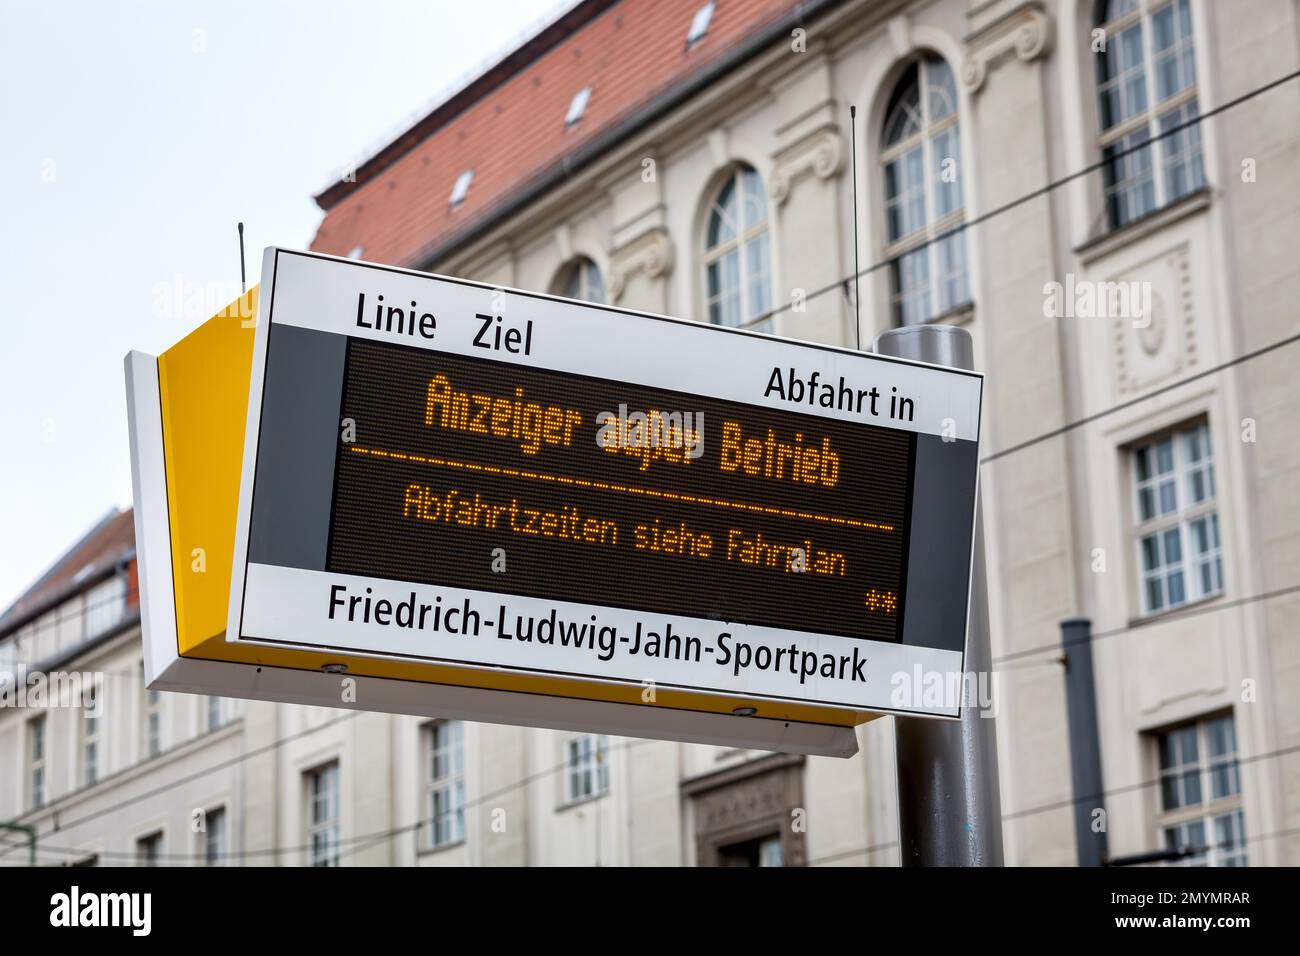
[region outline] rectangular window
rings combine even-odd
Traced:
[[[305,773],[305,782],[307,809],[307,842],[309,846],[309,865],[318,867],[339,866],[339,768],[337,763],[331,763]]]
[[[952,75],[927,63],[923,73],[928,105],[926,115],[916,117],[915,131],[900,143],[892,143],[886,151],[884,166],[884,188],[887,252],[890,259],[890,302],[894,320],[900,326],[926,323],[956,310],[971,302],[963,222],[964,200],[961,179],[957,172],[960,155],[960,125],[955,114],[955,89],[951,89]]]
[[[609,790],[608,738],[603,735],[586,734],[568,739],[566,753],[566,802],[573,802],[603,794]]]
[[[942,315],[969,301],[970,297],[967,276],[965,237],[962,232],[958,232],[938,241],[934,246],[937,262],[937,270],[939,301],[938,313]]]
[[[736,327],[742,324],[740,288],[740,259],[738,250],[732,250],[707,265],[709,319],[712,324]]]
[[[160,865],[163,851],[163,834],[161,830],[136,839],[136,866],[152,867]]]
[[[6,640],[0,640],[0,693],[7,693],[16,684],[17,654],[17,637],[11,637]]]
[[[1157,207],[1149,131],[1144,127],[1111,142],[1103,150],[1103,182],[1110,222],[1117,227],[1130,223],[1154,211]]]
[[[27,725],[28,781],[28,806],[33,809],[39,809],[45,805],[47,797],[47,755],[46,751],[47,735],[46,715],[41,715],[30,720]]]
[[[164,746],[163,737],[163,707],[161,693],[155,690],[146,689],[144,703],[144,750],[146,759],[158,756],[162,751]]]
[[[929,246],[896,257],[891,263],[892,304],[899,324],[905,326],[925,323],[937,313],[932,310]]]
[[[1194,99],[1161,115],[1158,122],[1161,132],[1177,129],[1162,140],[1162,160],[1166,199],[1170,202],[1200,190],[1205,184],[1202,161],[1200,125],[1191,123],[1198,115],[1198,103]]]
[[[889,243],[898,242],[920,232],[927,223],[925,204],[925,163],[923,146],[917,146],[885,166],[886,214]]]
[[[1110,227],[1117,229],[1205,187],[1198,119],[1195,61],[1189,0],[1174,0],[1162,4],[1155,2],[1107,8],[1111,19],[1103,28],[1109,40],[1097,53],[1100,139],[1106,209]]]
[[[1192,849],[1192,854],[1181,861],[1182,866],[1246,866],[1248,861],[1241,795],[1241,781],[1234,718],[1230,714],[1206,719],[1154,735],[1158,761],[1160,783],[1158,824],[1168,849]]]
[[[213,731],[224,725],[226,718],[225,698],[217,696],[208,696],[206,700],[206,724],[208,731]]]
[[[205,827],[201,841],[203,862],[205,866],[214,866],[223,865],[228,852],[227,843],[226,810],[223,806],[206,811],[204,822]]]
[[[100,771],[100,719],[93,714],[102,703],[99,688],[92,688],[84,702],[81,725],[82,729],[82,751],[83,785],[90,786],[98,782]]]
[[[761,842],[759,855],[760,867],[784,867],[784,858],[782,842],[780,836],[769,837]]]
[[[1216,504],[1215,477],[1207,424],[1201,423],[1140,446],[1133,452],[1136,495],[1137,536],[1143,609],[1148,615],[1222,592],[1222,552]]]
[[[1142,29],[1140,22],[1121,30],[1109,41],[1104,52],[1099,54],[1098,63],[1101,116],[1101,129],[1107,130],[1120,125],[1142,114],[1147,108]]]
[[[428,818],[430,849],[461,842],[465,837],[464,724],[459,721],[440,721],[426,726],[427,780],[426,803]]]
[[[1195,85],[1196,80],[1190,8],[1187,0],[1175,0],[1151,15],[1154,70],[1157,102],[1162,102]]]
[[[84,611],[85,630],[83,638],[92,638],[104,633],[119,623],[125,615],[126,607],[126,582],[124,577],[115,576],[92,588],[86,593]]]

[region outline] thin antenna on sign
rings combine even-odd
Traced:
[[[245,257],[244,244],[244,225],[241,220],[237,225],[239,239],[240,259],[241,287],[241,294],[246,294],[247,290],[246,285]]]
[[[858,207],[857,188],[858,172],[856,158],[856,107],[850,103],[851,170],[853,205],[854,285],[855,330],[856,349],[861,351],[861,329],[859,275],[859,250]]]

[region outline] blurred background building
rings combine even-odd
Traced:
[[[941,321],[970,329],[986,380],[983,487],[1007,863],[1074,864],[1074,809],[1059,628],[1065,618],[1092,618],[1106,832],[1113,855],[1192,846],[1191,864],[1300,864],[1300,447],[1294,343],[1300,271],[1300,82],[1264,87],[1300,68],[1300,4],[1293,0],[1058,0],[584,0],[317,197],[325,216],[311,247],[320,251],[853,347],[853,148],[856,144],[863,343],[895,325]],[[844,761],[149,692],[143,688],[131,516],[110,515],[0,618],[0,667],[101,674],[102,717],[69,708],[0,708],[0,820],[37,828],[40,862],[681,865],[895,864],[898,860],[892,721],[884,718],[859,729],[860,756]],[[0,831],[0,864],[25,862],[23,831]]]

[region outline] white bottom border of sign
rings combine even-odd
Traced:
[[[961,652],[530,597],[251,563],[247,567],[242,643],[270,646],[300,646],[391,659],[435,662],[451,666],[484,667],[601,682],[673,688],[705,693],[931,717],[958,717],[958,707],[915,700],[903,709],[893,700],[895,681],[915,682],[914,674],[961,674]],[[354,597],[369,601],[388,600],[390,608],[406,602],[463,618],[468,607],[480,616],[476,636],[432,628],[433,610],[422,616],[426,627],[398,625],[389,611],[389,624],[360,620],[365,604],[356,604],[352,621],[348,619]],[[516,634],[516,618],[531,619],[534,634],[546,620],[591,626],[581,647],[500,637],[502,629]],[[681,649],[694,637],[697,660],[644,655],[653,629],[665,647],[668,630],[678,636]],[[615,631],[612,649],[598,647],[597,628]],[[827,663],[834,672],[849,678],[821,676]],[[816,666],[811,676],[805,671],[810,659]],[[743,652],[748,659],[744,667],[736,666]]]
[[[282,668],[175,657],[149,685],[149,689],[334,708],[356,712],[376,712],[638,738],[657,739],[735,748],[846,758],[858,753],[856,728],[681,710],[663,707],[584,700],[360,676],[354,678],[355,704],[341,703],[341,676]]]
[[[131,449],[142,632],[146,685],[149,689],[334,708],[355,712],[375,712],[676,741],[728,747],[846,758],[858,753],[857,728],[680,710],[663,707],[561,698],[513,692],[356,676],[354,703],[343,703],[340,676],[293,669],[181,657],[178,653],[157,357],[133,350],[124,361]]]

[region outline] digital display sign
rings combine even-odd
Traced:
[[[900,633],[914,434],[615,382],[354,339],[346,352],[341,419],[356,422],[355,436],[340,445],[328,561],[330,571],[578,601],[594,597],[611,606],[894,641]]]
[[[652,707],[662,686],[717,712],[738,710],[777,717],[770,704],[955,717],[960,705],[905,690],[962,674],[971,578],[982,380],[978,374],[313,254],[268,249],[255,336],[226,640],[256,647],[334,653],[344,661],[372,660],[436,666],[444,683],[463,671],[483,687],[512,675],[550,680],[544,693],[596,700],[613,684],[635,687]]]

